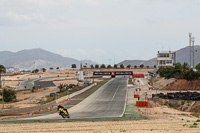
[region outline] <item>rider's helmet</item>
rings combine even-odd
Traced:
[[[58,104],[57,106],[59,107],[61,105]]]

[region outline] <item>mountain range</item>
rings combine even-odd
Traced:
[[[126,66],[130,64],[132,66],[136,66],[134,65],[138,66],[142,64],[144,64],[144,66],[153,66],[157,64],[157,58],[156,57],[149,60],[125,60],[119,63],[118,64],[118,65],[122,64]],[[181,49],[180,49],[174,52],[176,52],[176,61],[178,64],[178,62],[182,64],[185,62],[186,63],[190,64],[190,57],[189,46],[186,47]],[[197,45],[194,47],[195,51],[194,49],[195,53],[195,65],[199,64],[200,62],[200,45]]]
[[[36,68],[45,68],[47,69],[51,67],[56,68],[56,67],[63,68],[71,68],[72,64],[76,64],[77,68],[79,68],[81,63],[84,64],[90,65],[91,64],[97,64],[89,60],[80,61],[72,58],[66,57],[61,56],[61,55],[50,52],[47,51],[39,48],[40,49],[36,49],[24,50],[14,53],[15,52],[6,51],[0,52],[0,64],[4,65],[6,67],[11,67],[18,68],[21,70],[32,70]]]
[[[72,64],[76,64],[77,68],[79,68],[81,63],[85,66],[87,62],[87,66],[98,64],[90,60],[86,60],[80,61],[73,58],[66,57],[60,56],[62,55],[57,54],[38,48],[36,49],[23,50],[15,53],[13,52],[8,51],[4,51],[0,52],[0,64],[5,66],[6,67],[11,67],[18,68],[21,70],[32,70],[36,68],[45,68],[47,69],[51,67],[55,68],[58,67],[62,69],[67,69],[71,68]],[[157,64],[157,59],[156,57],[149,60],[125,60],[119,63],[118,64],[118,65],[122,64],[125,66],[129,65],[134,66],[140,66],[138,65],[144,64],[144,66],[153,66]],[[186,47],[176,51],[176,62],[184,63],[185,62],[189,64],[189,46]],[[195,65],[197,65],[200,61],[200,45],[196,45],[195,48]]]

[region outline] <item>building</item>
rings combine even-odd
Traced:
[[[174,52],[168,51],[170,52],[164,51],[158,51],[157,58],[157,68],[159,68],[161,66],[168,67],[169,66],[173,66],[176,62],[176,53]]]

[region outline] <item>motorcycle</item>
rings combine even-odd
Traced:
[[[62,108],[59,108],[58,112],[60,116],[61,115],[64,119],[66,118],[70,118],[69,114],[67,110]]]

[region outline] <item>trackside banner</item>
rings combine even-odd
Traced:
[[[113,72],[93,72],[94,75],[133,75],[133,72],[131,71],[117,71]]]

